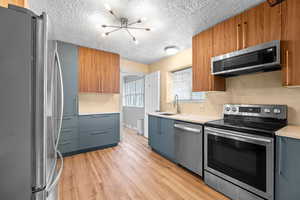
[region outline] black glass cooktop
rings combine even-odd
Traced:
[[[226,118],[222,119],[208,122],[204,125],[212,127],[224,129],[237,131],[241,131],[254,134],[267,135],[275,135],[275,132],[280,129],[286,126],[286,121],[273,121],[265,119],[263,120],[256,120],[253,118],[244,118],[240,119],[232,118]]]

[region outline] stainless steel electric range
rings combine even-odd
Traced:
[[[228,104],[224,106],[224,115],[223,119],[209,122],[205,124],[204,139],[204,178],[206,183],[217,190],[234,200],[261,200],[265,199],[270,200],[274,200],[274,172],[275,132],[283,127],[287,124],[287,105],[234,105]]]

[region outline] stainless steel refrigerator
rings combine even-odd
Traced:
[[[63,106],[63,83],[59,58],[57,51],[56,43],[53,39],[53,31],[49,19],[44,12],[40,17],[27,9],[11,6],[7,8],[0,7],[0,116],[0,200],[39,200],[58,199],[57,194],[57,187],[63,167],[63,161],[60,153],[57,149],[62,120]]]

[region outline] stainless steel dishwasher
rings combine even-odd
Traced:
[[[176,121],[174,125],[175,131],[175,148],[176,160],[178,164],[197,174],[201,176],[203,175],[203,136],[202,125],[184,122],[178,121]]]

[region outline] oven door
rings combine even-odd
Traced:
[[[204,148],[205,154],[204,169],[228,181],[237,185],[262,197],[269,199],[273,199],[274,187],[274,139],[270,137],[266,137],[238,132],[206,127],[204,137]]]

